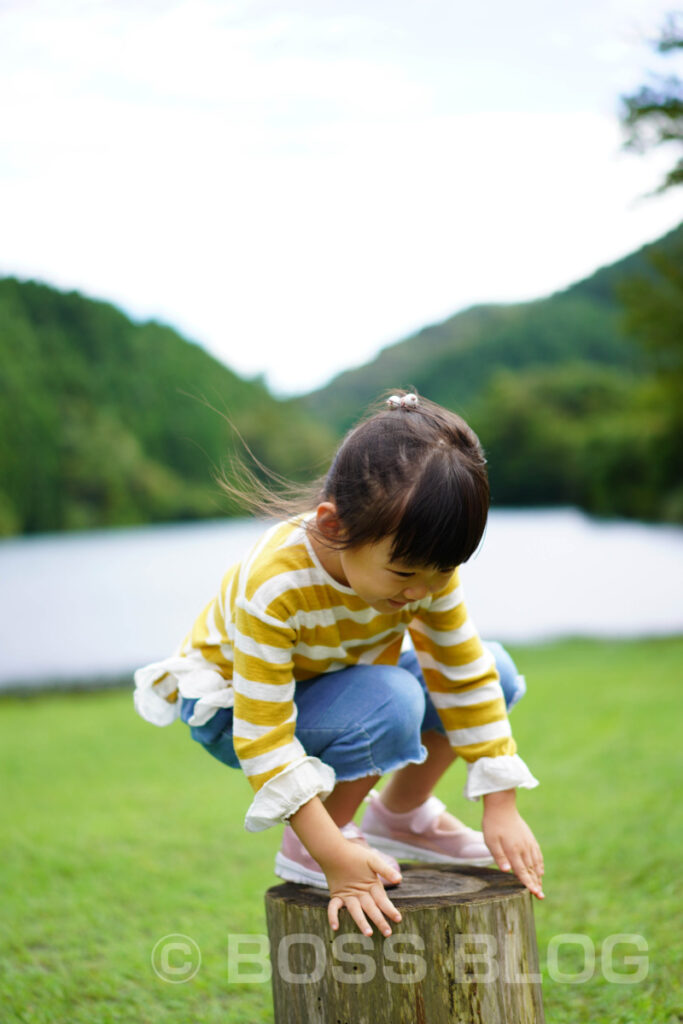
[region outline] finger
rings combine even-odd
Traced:
[[[366,935],[370,936],[373,934],[372,929],[364,913],[359,900],[357,897],[346,898],[345,904],[349,913],[361,932]]]
[[[526,864],[534,869],[539,878],[542,878],[544,873],[544,863],[541,849],[530,829],[529,831],[530,844],[525,852],[524,859]]]
[[[392,918],[395,922],[399,922],[403,919],[400,912],[388,897],[383,887],[377,886],[377,891],[373,888],[372,893],[376,903],[383,913]]]
[[[337,930],[339,926],[339,910],[343,905],[343,901],[338,897],[333,897],[328,904],[328,920],[330,925],[333,930]]]
[[[536,842],[534,853],[534,862],[536,870],[540,877],[542,877],[544,873],[544,859],[540,847]]]
[[[531,883],[530,888],[535,894],[541,896],[543,895],[542,888],[542,882],[541,878],[533,867],[527,868],[527,873]]]
[[[385,936],[391,935],[391,928],[373,897],[369,892],[362,899],[361,903],[365,913],[370,919]]]
[[[375,872],[387,880],[393,883],[397,883],[401,881],[402,877],[400,870],[395,869],[387,860],[375,851],[373,851],[372,855],[368,857],[368,866]]]
[[[522,869],[516,873],[518,878],[529,890],[534,895],[540,899],[544,898],[544,895],[540,881],[536,875],[528,869]]]
[[[522,862],[537,883],[539,889],[542,888],[541,884],[544,872],[544,867],[543,860],[540,848],[537,842],[532,838],[532,842],[530,846],[522,852],[521,857]]]
[[[505,871],[509,871],[511,867],[509,860],[503,849],[500,841],[493,840],[490,842],[487,841],[487,845],[496,863],[501,870]]]
[[[520,859],[514,866],[515,873],[521,882],[535,895],[539,898],[544,898],[544,894],[542,888],[540,880],[533,868],[527,865]]]

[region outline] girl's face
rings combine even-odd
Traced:
[[[442,571],[433,567],[418,567],[391,561],[392,537],[378,543],[364,545],[337,552],[340,582],[351,587],[357,595],[378,611],[386,613],[397,613],[407,604],[422,600],[430,594],[440,592],[448,583],[455,569]]]

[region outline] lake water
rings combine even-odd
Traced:
[[[232,520],[10,539],[0,542],[0,686],[118,676],[171,653],[217,588],[225,569],[258,537],[264,525],[254,520]],[[491,513],[485,539],[477,555],[461,570],[468,608],[483,637],[517,643],[535,642],[567,636],[616,637],[651,636],[683,632],[683,527],[594,520],[573,509],[497,510]]]

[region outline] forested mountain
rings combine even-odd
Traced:
[[[636,276],[654,277],[649,257],[652,252],[678,253],[683,243],[683,224],[667,236],[561,292],[539,300],[517,304],[476,305],[383,349],[372,362],[339,374],[329,384],[305,397],[304,406],[339,430],[345,430],[386,387],[412,386],[433,400],[457,410],[470,412],[495,374],[502,369],[517,371],[557,366],[578,362],[639,372],[645,361],[641,346],[625,331],[623,297],[619,293],[625,282]]]
[[[241,447],[225,416],[230,418],[257,457],[274,470],[294,478],[319,473],[333,446],[333,437],[294,404],[276,401],[261,382],[244,380],[170,328],[154,322],[135,324],[113,306],[40,284],[8,278],[0,280],[0,534],[220,516],[231,508],[212,478],[227,453]]]
[[[260,381],[246,381],[170,328],[154,322],[135,323],[111,305],[36,283],[0,278],[0,535],[217,516],[235,511],[212,479],[230,451],[241,451],[232,423],[261,462],[284,477],[309,479],[323,471],[341,433],[387,388],[406,386],[467,416],[487,450],[494,504],[573,504],[600,514],[683,521],[683,224],[661,240],[553,296],[524,304],[476,306],[383,350],[370,364],[342,374],[326,387],[297,400],[277,401]]]
[[[557,294],[524,304],[475,306],[382,350],[372,362],[340,374],[325,387],[303,398],[305,407],[336,430],[345,430],[386,387],[414,387],[422,394],[464,415],[477,431],[487,451],[494,504],[574,504],[594,513],[682,521],[683,517],[683,448],[681,372],[683,348],[683,229],[682,225],[661,239]]]

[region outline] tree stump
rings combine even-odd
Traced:
[[[403,916],[399,925],[391,921],[392,935],[386,938],[373,927],[373,937],[362,935],[346,910],[341,910],[339,931],[332,932],[327,919],[328,890],[286,883],[268,889],[265,898],[271,955],[275,1024],[544,1024],[537,950],[531,894],[513,876],[493,869],[401,864],[403,883],[388,894]]]

